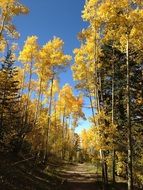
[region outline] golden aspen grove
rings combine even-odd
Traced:
[[[0,190],[143,190],[143,184],[143,0],[88,0],[70,1],[64,0],[54,1],[0,0]],[[77,14],[81,14],[81,21],[76,23]],[[66,2],[72,4],[68,5],[64,6]],[[53,33],[48,27],[52,27]],[[59,36],[61,30],[63,35]],[[65,19],[62,25],[62,18]],[[77,27],[78,23],[82,26]],[[75,40],[72,45],[73,37]]]

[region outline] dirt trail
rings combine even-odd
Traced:
[[[63,180],[61,188],[61,190],[103,190],[103,186],[101,178],[101,173],[96,174],[97,168],[98,167],[95,167],[91,164],[83,163],[85,164],[68,164],[63,167],[59,169],[60,176]],[[116,176],[116,183],[113,189],[113,185],[110,180],[109,182],[110,182],[106,188],[109,190],[115,189],[116,190],[127,190],[127,185],[126,181],[121,178],[117,178]],[[139,189],[135,187],[136,190],[140,190]]]
[[[97,185],[97,177],[95,173],[95,169],[92,165],[88,164],[74,164],[76,165],[71,165],[63,167],[61,171],[60,175],[63,179],[62,190],[98,190],[102,189],[99,187],[102,186],[98,183]]]

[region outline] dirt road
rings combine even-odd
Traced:
[[[101,189],[101,185],[99,181],[97,185],[97,177],[95,173],[96,170],[95,169],[92,164],[75,164],[73,165],[69,165],[62,168],[60,175],[63,179],[62,188],[62,190],[99,190]]]

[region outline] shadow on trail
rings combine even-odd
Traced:
[[[98,184],[92,182],[91,184],[91,182],[87,183],[88,182],[84,183],[85,182],[81,183],[83,182],[67,182],[63,184],[61,190],[101,190],[102,188],[103,187],[98,185],[100,184],[96,185]]]
[[[60,190],[103,190],[102,182],[101,177],[101,176],[96,174],[94,168],[91,169],[90,166],[92,165],[80,164],[76,164],[78,165],[74,165],[63,168],[60,173],[60,176],[63,180],[61,185]],[[127,190],[127,185],[126,183],[120,182],[121,183],[116,183],[114,190]],[[113,189],[113,185],[110,183],[107,188],[106,190],[111,190]]]
[[[90,183],[84,182],[86,183],[82,182],[70,182],[66,181],[68,182],[64,182],[61,187],[61,190],[103,190],[102,184],[103,183],[99,181],[93,182],[88,182]],[[114,190],[127,190],[127,184],[123,183],[116,183]],[[112,190],[113,188],[114,187],[110,184],[109,184],[106,190]]]

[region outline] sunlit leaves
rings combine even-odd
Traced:
[[[36,59],[38,52],[38,46],[37,39],[39,39],[35,36],[30,36],[32,37],[28,37],[26,41],[22,51],[20,52],[19,61],[21,61],[23,63],[30,63],[34,60]]]
[[[14,16],[17,16],[21,14],[27,14],[29,12],[28,8],[19,2],[19,0],[0,0],[0,39],[7,40],[8,40],[8,36],[10,38],[18,38],[20,35],[17,31],[14,24],[13,24],[12,20]],[[2,50],[0,47],[0,51],[1,50],[3,51],[3,47]]]
[[[65,55],[63,51],[63,48],[64,42],[59,38],[54,37],[53,40],[50,41],[45,44],[42,48],[40,52],[40,54],[41,60],[42,58],[45,63],[46,61],[48,66],[49,65],[50,67],[58,65],[64,65],[68,64],[68,63],[71,59],[72,58],[68,55]]]

